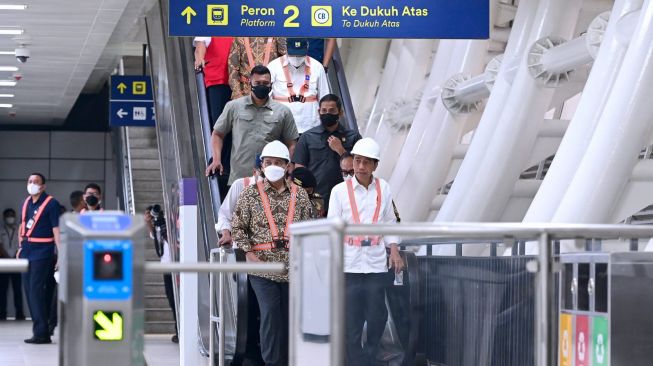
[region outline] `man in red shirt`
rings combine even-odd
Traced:
[[[232,91],[229,84],[228,58],[233,41],[233,37],[195,37],[194,41],[195,51],[195,70],[203,69],[209,110],[209,114],[211,126],[215,123],[222,112],[226,104],[231,98]],[[222,152],[222,165],[228,173],[230,169],[231,141],[231,133],[225,136]],[[218,177],[222,199],[226,194],[227,190],[227,180],[228,174]]]

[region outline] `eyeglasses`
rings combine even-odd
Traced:
[[[355,172],[352,168],[352,170],[341,170],[342,175],[345,176],[352,176],[356,173]]]

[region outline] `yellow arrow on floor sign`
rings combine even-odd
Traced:
[[[127,85],[123,84],[125,83],[120,83],[117,87],[117,88],[120,92],[120,94],[123,94],[126,89],[127,89]]]
[[[196,16],[197,14],[192,7],[188,6],[182,11],[181,15],[184,16],[186,16],[186,20],[187,24],[191,25],[192,16]]]
[[[116,312],[113,312],[111,320],[103,311],[96,311],[93,317],[94,321],[103,329],[97,330],[95,332],[96,337],[100,340],[105,341],[118,341],[123,339],[123,319],[120,313]]]

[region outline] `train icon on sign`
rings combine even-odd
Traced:
[[[215,25],[224,26],[228,25],[228,5],[207,5],[207,25]]]

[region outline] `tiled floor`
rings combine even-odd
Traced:
[[[56,334],[53,340],[53,344],[45,345],[30,345],[23,342],[24,339],[31,337],[31,329],[32,325],[31,321],[22,321],[18,322],[10,320],[0,322],[0,366],[56,366],[58,361],[58,340]],[[148,366],[166,366],[179,365],[179,347],[170,341],[170,335],[149,335],[145,337],[145,357]]]

